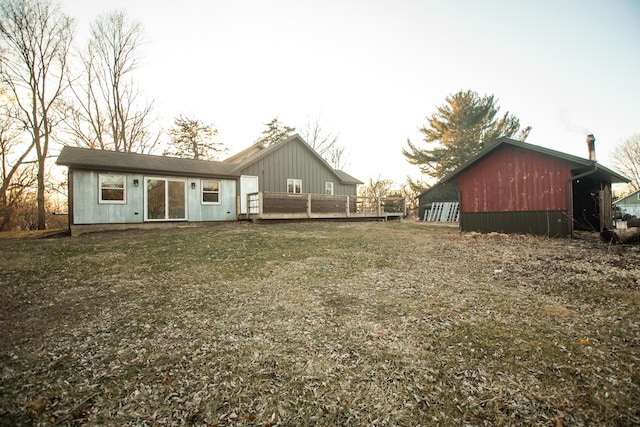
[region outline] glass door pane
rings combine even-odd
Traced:
[[[186,192],[185,187],[186,183],[183,181],[168,181],[169,214],[168,219],[186,219],[186,211],[185,198]]]
[[[166,215],[165,190],[165,180],[161,179],[147,179],[147,218],[151,220],[154,219],[165,219]]]

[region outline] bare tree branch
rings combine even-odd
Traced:
[[[76,86],[73,90],[76,102],[72,109],[73,113],[68,121],[68,127],[77,145],[108,150],[128,152],[151,152],[157,144],[161,133],[152,134],[149,129],[152,122],[153,102],[143,102],[141,94],[134,85],[133,74],[140,62],[138,51],[144,41],[142,25],[138,22],[129,20],[123,11],[113,11],[97,18],[91,26],[90,38],[85,51],[81,56],[84,69],[82,75],[76,78]]]
[[[0,4],[0,38],[2,59],[0,63],[0,79],[6,84],[15,100],[16,109],[14,118],[20,121],[24,129],[30,133],[37,158],[37,229],[46,229],[45,206],[45,163],[52,140],[52,133],[60,118],[56,116],[56,109],[66,88],[67,59],[73,36],[73,21],[61,12],[58,6],[47,0],[7,0]]]

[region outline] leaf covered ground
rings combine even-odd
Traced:
[[[549,239],[529,236],[459,233],[455,228],[408,222],[311,223],[231,224],[169,230],[114,232],[46,240],[16,239],[0,241],[0,425],[186,425],[219,426],[362,425],[563,426],[640,424],[640,252],[637,246],[610,246],[593,239]]]

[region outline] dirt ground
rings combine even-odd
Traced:
[[[475,426],[522,425],[640,425],[640,251],[637,245],[607,245],[588,233],[572,240],[518,235],[459,233],[455,227],[406,222],[231,224],[170,230],[114,232],[53,239],[7,239],[0,241],[0,425],[199,425],[203,426],[252,425],[452,425]]]

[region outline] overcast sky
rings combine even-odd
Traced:
[[[318,117],[323,130],[338,134],[349,155],[346,171],[362,181],[380,177],[402,182],[407,175],[419,177],[418,169],[407,162],[401,152],[409,137],[414,143],[421,141],[419,129],[451,93],[471,89],[482,95],[496,95],[502,113],[508,111],[533,128],[527,142],[587,158],[586,133],[595,134],[597,159],[609,167],[613,148],[640,130],[640,0],[471,0],[467,1],[351,0],[229,0],[225,1],[185,0],[61,0],[62,10],[76,20],[78,45],[83,44],[90,23],[99,15],[119,8],[144,25],[147,42],[140,52],[145,64],[138,70],[139,86],[147,98],[154,99],[163,127],[168,128],[179,113],[215,125],[221,141],[234,153],[256,141],[268,121],[277,116],[283,124],[302,129],[310,118]]]

